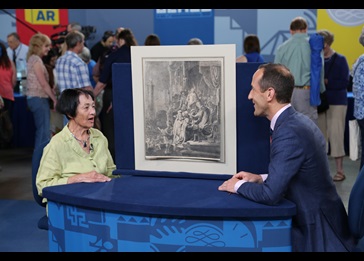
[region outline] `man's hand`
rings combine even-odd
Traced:
[[[235,184],[240,180],[234,176],[232,178],[228,180],[221,184],[218,188],[218,190],[222,191],[226,191],[232,193],[236,193],[234,188]]]
[[[243,180],[248,182],[263,183],[263,179],[262,179],[261,175],[257,174],[250,173],[250,172],[241,171],[234,175],[235,178]]]

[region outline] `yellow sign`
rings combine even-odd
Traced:
[[[30,23],[36,25],[58,25],[60,20],[60,18],[59,9],[25,9],[25,20]]]
[[[336,51],[346,57],[350,70],[353,64],[356,60],[363,52],[363,46],[359,42],[359,37],[361,33],[362,29],[364,25],[364,9],[317,9],[317,30],[324,29],[328,30],[334,34],[334,41],[331,47]]]

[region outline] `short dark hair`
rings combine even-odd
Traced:
[[[298,16],[299,17],[295,17],[291,22],[290,26],[290,30],[295,31],[300,30],[304,30],[308,28],[308,25],[306,19],[302,17]]]
[[[155,34],[151,34],[147,36],[145,40],[144,45],[149,46],[153,46],[162,44],[160,42],[160,41],[159,37]]]
[[[62,92],[60,97],[56,105],[56,109],[59,113],[64,114],[69,120],[71,117],[75,117],[77,112],[77,108],[79,104],[80,103],[79,98],[81,95],[85,95],[87,97],[91,97],[94,102],[95,98],[93,93],[94,92],[90,90],[85,88],[69,88],[71,89],[66,89]]]
[[[263,73],[262,77],[259,82],[260,89],[264,92],[270,87],[275,88],[276,98],[279,103],[290,103],[294,87],[294,77],[290,71],[286,66],[282,64],[272,63],[267,63],[259,66],[258,69],[263,69]]]
[[[252,35],[247,35],[244,40],[244,52],[248,54],[251,53],[255,52],[260,53],[260,43],[259,39],[257,35],[251,34]]]
[[[19,41],[20,41],[20,37],[18,33],[17,32],[13,32],[9,34],[8,33],[7,38],[8,38],[12,36]]]

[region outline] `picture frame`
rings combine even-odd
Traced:
[[[235,47],[234,43],[224,45],[146,46],[131,46],[132,68],[132,80],[134,123],[135,170],[183,172],[203,174],[236,174],[236,76]]]

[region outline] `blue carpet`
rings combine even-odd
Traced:
[[[0,200],[0,252],[49,252],[48,235],[48,231],[39,229],[37,225],[39,218],[43,216],[45,212],[45,208],[40,207],[35,201],[21,200]]]

